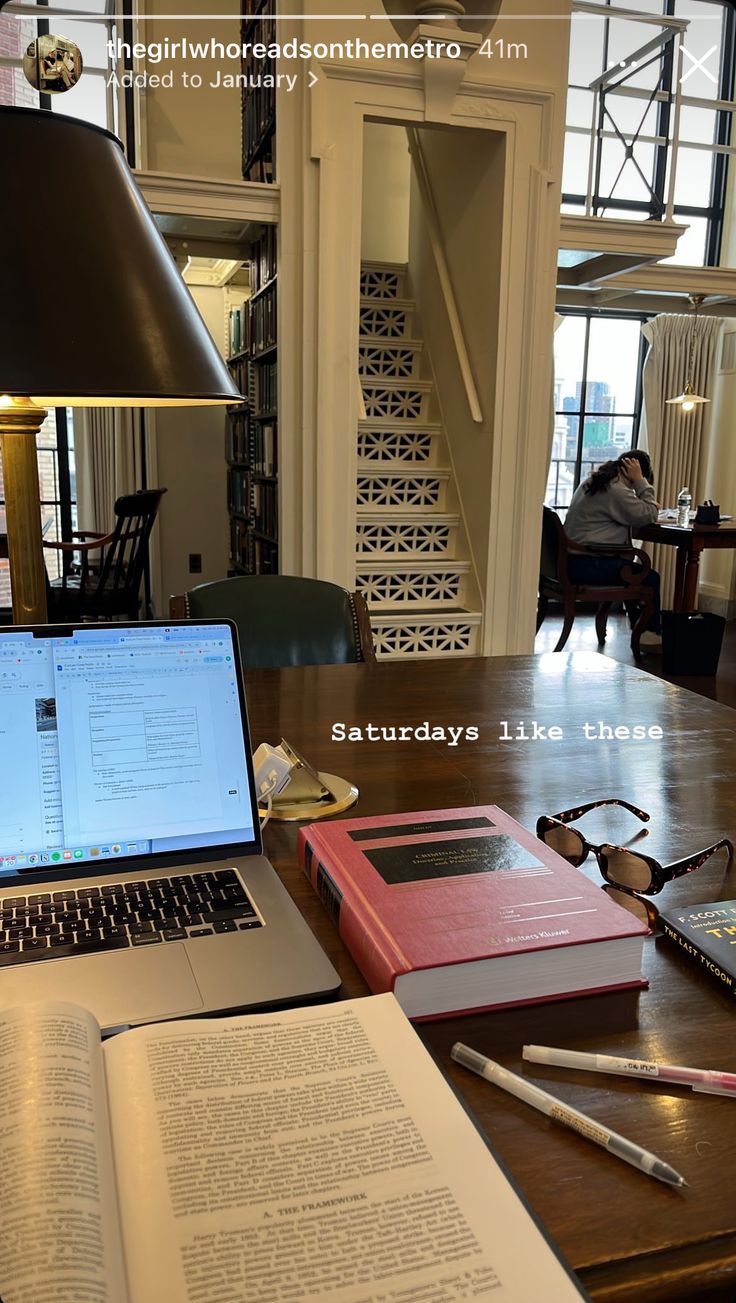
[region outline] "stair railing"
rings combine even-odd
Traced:
[[[465,392],[470,414],[474,422],[482,424],[483,416],[471,366],[444,244],[439,217],[417,128],[406,127],[406,135],[426,219],[429,240]]]

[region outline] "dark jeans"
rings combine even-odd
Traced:
[[[571,556],[568,560],[568,575],[574,583],[605,586],[618,585],[621,581],[621,572],[625,566],[630,566],[634,573],[641,571],[641,566],[626,559],[609,556]],[[651,570],[644,579],[644,585],[653,589],[654,603],[653,615],[646,629],[661,634],[660,576],[658,572]]]

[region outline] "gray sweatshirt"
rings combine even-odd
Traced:
[[[573,541],[583,545],[630,546],[632,533],[637,536],[636,527],[641,528],[656,521],[659,509],[655,501],[655,489],[645,480],[638,481],[635,486],[620,475],[604,489],[595,494],[586,494],[584,484],[580,485],[573,495],[564,523],[566,533]]]

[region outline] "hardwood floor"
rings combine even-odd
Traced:
[[[736,707],[736,621],[726,625],[718,672],[716,677],[683,676],[675,677],[663,674],[661,667],[661,655],[647,650],[638,667],[660,678],[725,705]],[[593,615],[583,614],[576,617],[565,651],[581,650],[590,651],[600,650],[602,654],[626,664],[636,665],[629,644],[630,633],[627,618],[623,614],[609,616],[607,639],[603,647],[598,649]],[[535,641],[535,652],[552,651],[558,639],[562,621],[561,616],[551,613],[546,619]]]

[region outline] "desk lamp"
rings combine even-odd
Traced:
[[[103,129],[48,111],[0,106],[0,165],[3,187],[1,229],[3,260],[2,306],[0,310],[0,423],[14,622],[42,623],[46,618],[46,595],[41,536],[36,436],[50,406],[187,406],[234,403],[241,399],[133,179],[118,139]]]

